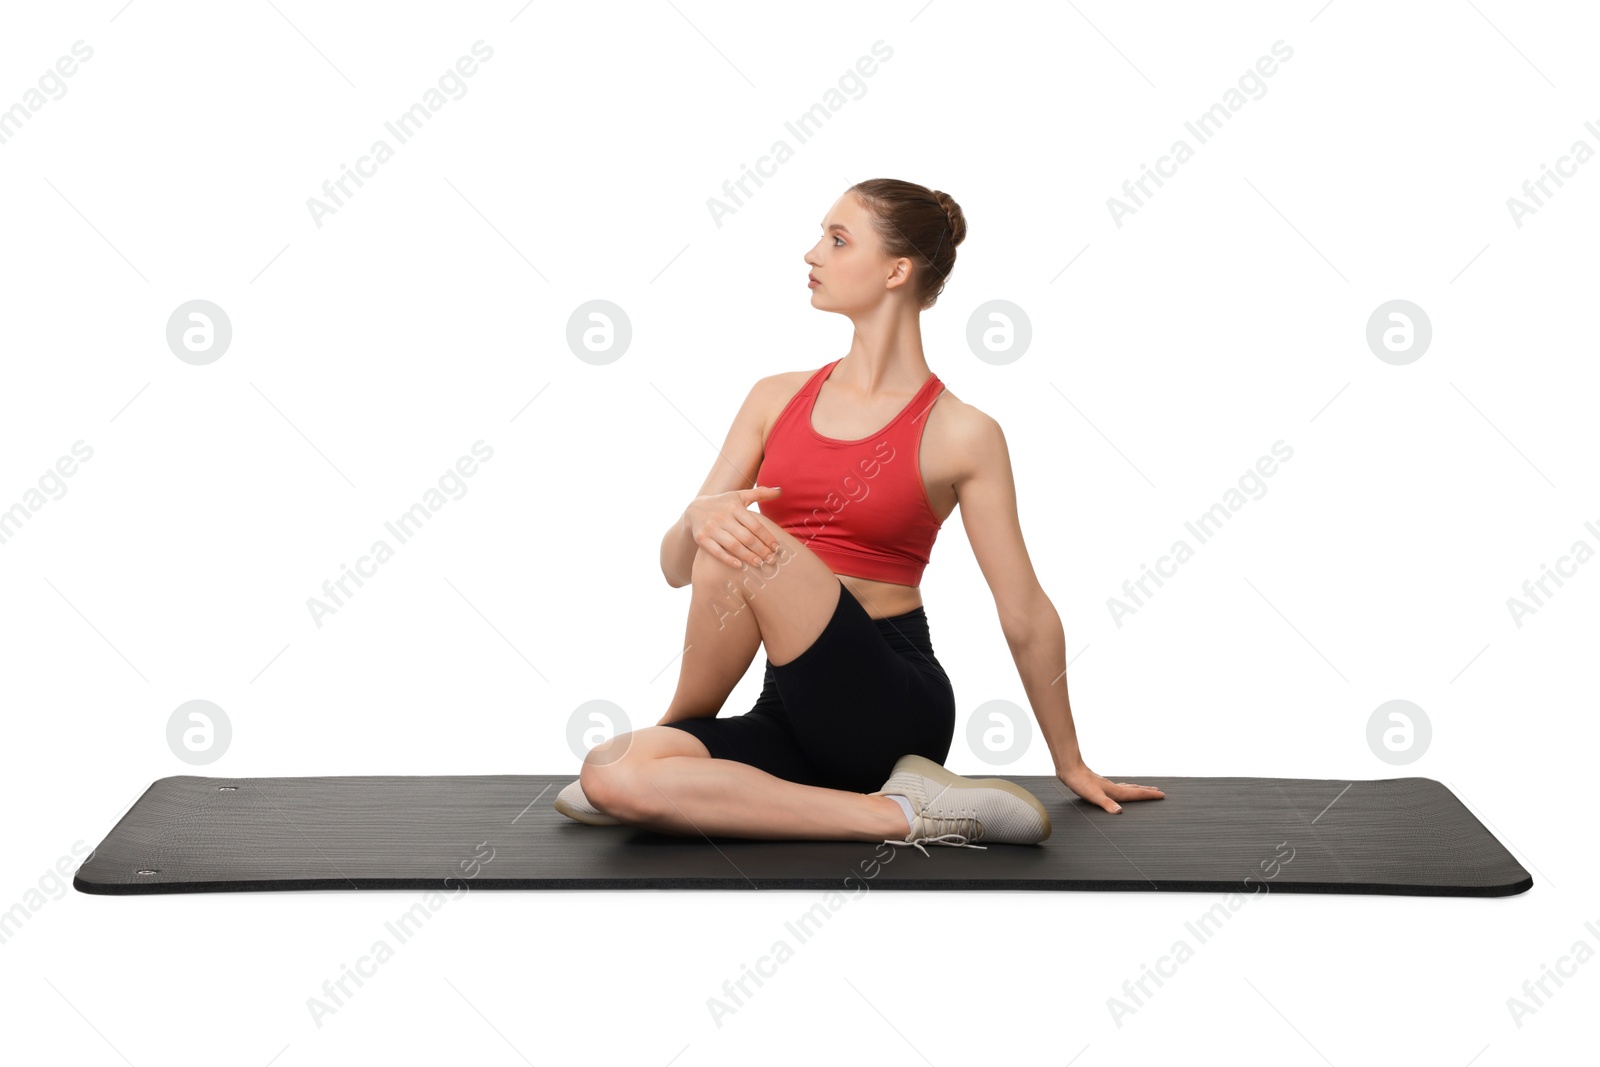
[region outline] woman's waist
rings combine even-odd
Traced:
[[[835,572],[835,576],[861,605],[874,622],[882,622],[892,619],[903,619],[915,625],[925,625],[925,617],[919,620],[909,618],[923,609],[920,589],[916,586]]]
[[[934,650],[925,610],[920,606],[913,610],[893,616],[872,620],[891,649],[925,671],[944,676],[945,672]]]

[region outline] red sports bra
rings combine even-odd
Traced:
[[[759,485],[782,487],[777,498],[758,501],[759,511],[802,542],[837,573],[917,587],[942,521],[936,517],[921,475],[918,454],[926,417],[944,385],[933,373],[903,410],[878,432],[857,440],[841,440],[823,436],[814,430],[810,417],[821,385],[839,360],[820,367],[783,409],[769,435],[757,477]]]

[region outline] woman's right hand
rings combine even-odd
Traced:
[[[775,487],[758,486],[751,489],[742,489],[696,497],[684,511],[684,522],[696,544],[724,563],[737,567],[744,563],[759,567],[764,562],[770,562],[780,545],[775,536],[762,522],[759,516],[748,509],[750,504],[777,496],[781,490]]]

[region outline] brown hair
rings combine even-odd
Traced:
[[[872,179],[854,184],[848,191],[856,193],[865,203],[887,254],[892,258],[907,257],[917,264],[912,281],[922,309],[932,307],[943,288],[956,259],[956,247],[965,239],[966,223],[962,209],[949,194],[913,183],[892,179]]]

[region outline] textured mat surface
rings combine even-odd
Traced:
[[[1106,776],[1161,787],[1166,799],[1125,805],[1118,815],[1080,801],[1052,776],[1007,776],[1044,801],[1053,823],[1053,835],[1040,845],[992,844],[985,850],[929,845],[927,856],[910,847],[851,841],[769,841],[656,833],[627,826],[595,827],[574,822],[552,809],[555,796],[575,775],[283,777],[235,779],[177,775],[154,782],[77,871],[73,885],[85,893],[118,894],[311,889],[436,889],[456,895],[468,889],[837,889],[851,894],[869,888],[1371,893],[1500,897],[1523,892],[1533,885],[1529,874],[1444,784],[1422,777],[1364,781],[1298,779]]]

